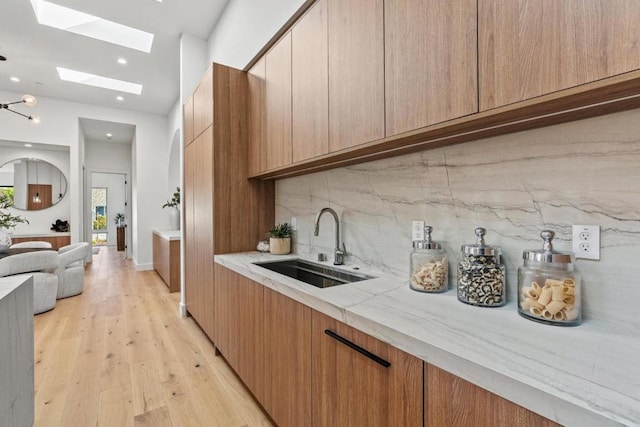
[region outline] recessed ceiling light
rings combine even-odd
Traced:
[[[113,135],[110,133],[106,133],[106,135],[107,139],[111,139]]]
[[[121,96],[117,96],[116,98],[118,101],[122,101],[125,99]]]
[[[63,80],[91,86],[98,87],[123,92],[140,95],[142,90],[142,85],[92,74],[68,69],[60,67],[57,67],[59,77]]]
[[[32,146],[32,144],[26,143],[23,145],[28,148],[31,148]]]
[[[30,0],[39,24],[45,25],[100,40],[148,53],[151,51],[154,35],[150,33],[110,21],[42,0]]]
[[[122,65],[126,65],[127,64],[127,60],[124,58],[118,58],[117,62]]]
[[[14,82],[20,82],[20,79],[16,77],[11,77],[10,80]]]

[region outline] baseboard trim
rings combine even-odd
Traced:
[[[188,317],[188,315],[186,305],[181,302],[179,305],[178,310],[180,316],[183,317]]]
[[[134,258],[134,262],[136,271],[146,271],[153,270],[153,263],[149,263],[139,264]]]

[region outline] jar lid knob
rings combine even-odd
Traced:
[[[544,241],[543,248],[544,251],[552,251],[553,249],[552,241],[554,237],[555,233],[553,231],[549,230],[543,230],[540,234]]]
[[[486,229],[481,227],[477,227],[474,231],[477,238],[476,244],[481,247],[485,245],[485,242],[484,237],[486,233]]]
[[[424,227],[425,234],[426,240],[427,242],[431,242],[431,234],[433,229],[432,226],[428,226],[428,225]]]

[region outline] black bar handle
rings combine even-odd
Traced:
[[[330,330],[326,329],[324,333],[340,342],[374,361],[388,369],[391,365],[391,363],[385,360],[363,348]]]

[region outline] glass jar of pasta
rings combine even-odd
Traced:
[[[475,229],[477,240],[475,244],[461,245],[462,258],[458,265],[457,276],[457,294],[459,301],[473,305],[485,307],[497,307],[506,305],[506,290],[505,267],[501,262],[501,249],[498,247],[485,245],[484,237],[487,232],[484,228],[479,227]]]
[[[552,241],[555,233],[549,230],[543,230],[540,235],[544,241],[542,250],[527,250],[523,252],[524,265],[518,269],[518,310],[520,315],[531,320],[554,325],[567,326],[578,326],[581,322],[581,291],[580,274],[574,269],[574,257],[572,253],[553,251]]]
[[[440,244],[431,240],[432,227],[428,226],[424,228],[426,240],[419,240],[413,241],[413,249],[410,259],[410,267],[411,271],[410,284],[411,289],[422,292],[438,293],[448,291],[448,265],[445,251]]]

